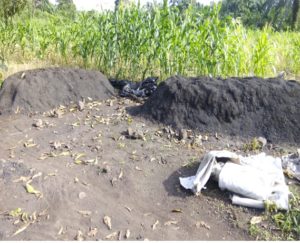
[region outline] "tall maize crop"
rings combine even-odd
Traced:
[[[26,62],[37,59],[60,65],[73,65],[100,70],[109,76],[137,80],[149,75],[155,75],[163,79],[169,76],[177,74],[193,76],[197,75],[230,76],[247,76],[251,75],[266,76],[274,76],[278,72],[284,70],[294,75],[300,75],[300,33],[294,32],[276,32],[267,26],[262,30],[248,30],[238,20],[230,19],[221,21],[219,17],[219,6],[197,10],[191,6],[181,13],[177,8],[159,7],[148,9],[132,5],[131,7],[121,8],[115,12],[109,11],[98,13],[91,13],[81,12],[76,14],[75,19],[69,19],[63,16],[55,15],[47,15],[42,21],[36,17],[21,20],[16,18],[11,26],[0,23],[0,59],[9,62]]]

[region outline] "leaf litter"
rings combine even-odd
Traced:
[[[125,238],[128,239],[130,238],[131,233],[129,229],[127,229],[125,234]]]
[[[88,217],[86,216],[91,216],[92,212],[87,210],[78,210],[77,212],[82,215]]]
[[[106,236],[105,237],[106,240],[111,240],[117,237],[118,236],[118,232],[116,232],[118,231],[114,232]]]
[[[206,223],[203,221],[199,221],[201,222],[197,222],[196,225],[197,228],[201,228],[199,227],[205,228],[209,230],[210,230],[211,227]]]
[[[168,221],[164,223],[165,226],[176,225],[178,224],[178,221],[172,220]]]
[[[97,235],[98,231],[98,229],[96,228],[90,228],[90,231],[86,234],[90,237],[95,237]]]
[[[32,140],[34,139],[30,139],[28,140],[24,143],[24,147],[27,148],[31,148],[37,146],[37,144]]]
[[[77,235],[75,237],[76,242],[77,241],[81,241],[85,240],[84,236],[81,230],[78,230]]]
[[[30,225],[35,223],[38,217],[44,216],[43,212],[47,211],[45,210],[37,215],[36,211],[35,210],[32,214],[26,213],[28,212],[23,212],[21,208],[18,208],[9,212],[9,215],[15,218],[15,217],[19,217],[19,219],[15,220],[13,224],[16,225],[20,223],[21,222],[25,223],[10,236],[13,237],[21,233],[27,229]]]
[[[157,227],[159,223],[159,220],[155,220],[157,221],[152,225],[152,230],[155,230]]]
[[[25,186],[26,190],[28,193],[36,195],[39,199],[40,198],[42,197],[42,193],[34,188],[31,184],[30,186],[30,183],[27,182]]]
[[[112,228],[112,224],[111,219],[109,216],[104,216],[103,221],[105,225],[106,225],[109,230],[113,229]]]

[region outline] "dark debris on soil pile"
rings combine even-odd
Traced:
[[[243,137],[263,136],[272,142],[279,142],[300,143],[300,85],[295,81],[287,81],[277,78],[263,79],[254,77],[244,78],[239,78],[217,79],[205,77],[189,78],[178,76],[174,76],[162,83],[157,90],[146,102],[142,107],[132,112],[146,118],[179,128],[189,128],[196,129],[207,132],[219,132],[231,135],[237,135]]]
[[[18,111],[25,114],[50,110],[60,105],[68,105],[72,102],[76,102],[89,97],[95,100],[102,100],[110,98],[114,95],[114,90],[107,78],[100,72],[81,69],[67,68],[46,68],[27,71],[17,73],[7,78],[2,85],[0,92],[0,114],[11,113]]]

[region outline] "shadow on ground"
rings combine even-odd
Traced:
[[[196,163],[194,164],[186,167],[182,167],[172,173],[163,183],[164,186],[169,196],[173,196],[183,198],[189,197],[195,195],[190,191],[185,189],[180,185],[179,181],[179,177],[186,177],[190,176],[195,175],[200,164]],[[206,189],[202,190],[202,194],[203,196],[223,201],[225,203],[231,203],[229,198],[230,194],[229,192],[225,191],[221,191],[219,187],[218,186],[218,182],[215,181],[211,179],[207,182],[206,187]]]

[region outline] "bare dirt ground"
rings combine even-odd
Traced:
[[[211,150],[226,149],[238,152],[244,143],[243,139],[210,135],[202,134],[203,138],[202,145],[190,146],[191,139],[180,141],[163,127],[135,117],[128,115],[125,108],[134,106],[139,104],[126,99],[112,99],[100,102],[90,101],[81,112],[73,105],[68,108],[62,107],[56,111],[30,117],[19,114],[0,117],[0,129],[3,141],[0,145],[1,160],[0,165],[0,240],[103,240],[107,239],[116,240],[249,240],[254,239],[248,234],[249,221],[253,216],[261,213],[261,211],[231,205],[228,194],[219,190],[215,182],[210,181],[202,195],[197,197],[182,189],[179,184],[178,176],[194,174],[198,166],[197,162],[203,154]],[[137,133],[136,140],[128,136],[126,131],[130,127],[133,138]]]
[[[228,193],[220,191],[216,182],[210,180],[201,196],[196,197],[179,186],[179,176],[188,176],[195,173],[202,155],[211,150],[227,150],[244,153],[244,143],[249,143],[249,139],[216,134],[216,125],[212,126],[213,133],[201,133],[191,130],[180,140],[178,132],[170,128],[130,115],[140,104],[128,99],[108,98],[113,96],[114,92],[107,79],[99,72],[58,68],[36,70],[17,73],[6,80],[1,90],[1,112],[6,115],[0,116],[0,130],[3,141],[0,146],[0,240],[186,240],[249,240],[254,239],[249,233],[249,221],[253,216],[261,215],[263,211],[234,206],[230,202]],[[177,104],[171,110],[169,105],[157,111],[158,107],[168,101],[164,93],[151,108],[156,112],[160,112],[162,118],[168,113],[171,121],[188,112],[189,99]],[[268,154],[279,155],[289,152],[295,152],[294,146],[269,144],[264,149]],[[74,104],[67,107],[63,106],[43,114],[34,113],[50,109],[60,104],[68,104],[73,101],[88,97],[108,100],[96,101],[86,98],[86,104]],[[190,91],[185,97],[198,97],[197,92],[192,96]],[[298,104],[298,100],[291,102],[280,102],[286,104]],[[191,114],[199,114],[198,110],[194,110]],[[295,108],[294,115],[300,115]],[[154,95],[149,101],[156,100]],[[13,114],[14,110],[21,113]],[[186,108],[177,110],[182,106]],[[264,229],[269,229],[267,224]],[[35,114],[28,116],[23,114]]]

